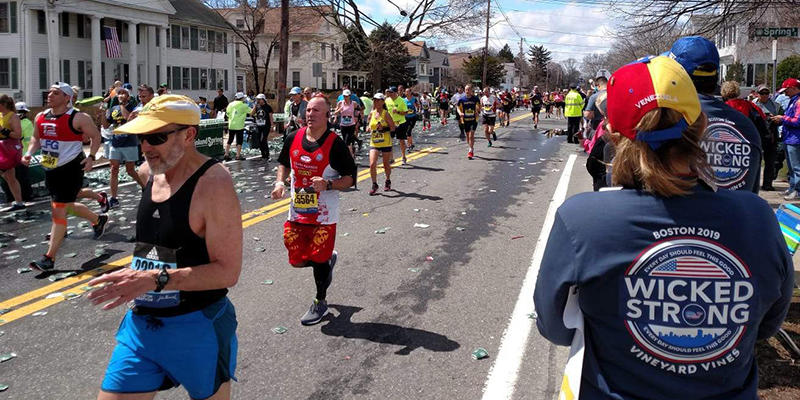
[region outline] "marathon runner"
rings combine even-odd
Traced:
[[[0,174],[8,186],[13,198],[11,206],[2,211],[14,211],[26,208],[24,203],[20,184],[16,177],[16,168],[21,162],[22,143],[21,141],[23,137],[21,123],[20,119],[16,112],[15,104],[12,98],[7,95],[2,95],[0,98]]]
[[[396,127],[394,132],[395,136],[398,140],[401,152],[403,164],[406,164],[406,145],[407,135],[406,131],[408,126],[406,122],[406,115],[408,112],[407,104],[404,99],[399,96],[397,87],[391,86],[386,92],[387,97],[385,101],[387,108],[395,123]]]
[[[533,93],[530,98],[531,108],[534,125],[534,129],[538,129],[539,116],[543,102],[542,100],[542,96],[537,85],[536,87],[535,85]]]
[[[153,99],[140,112],[136,119],[117,128],[116,133],[138,135],[146,161],[137,172],[146,183],[137,213],[136,239],[131,266],[91,280],[89,286],[105,285],[91,292],[88,297],[96,305],[104,303],[103,310],[109,310],[132,301],[133,307],[125,315],[116,334],[117,344],[111,356],[98,398],[103,400],[152,399],[158,391],[183,385],[192,399],[230,399],[230,380],[234,378],[237,350],[235,309],[225,294],[239,279],[242,261],[242,230],[239,203],[230,173],[219,163],[199,153],[194,146],[201,111],[189,97],[166,94]]]
[[[450,104],[448,96],[447,91],[442,91],[438,98],[438,102],[440,121],[441,125],[447,125],[447,121],[449,117],[449,108]]]
[[[356,155],[354,147],[356,140],[356,123],[358,104],[351,99],[351,94],[350,90],[346,89],[343,92],[343,96],[342,100],[338,102],[334,114],[340,117],[339,127],[340,127],[341,136],[348,148],[352,156]]]
[[[141,188],[146,183],[137,172],[135,164],[139,159],[138,141],[136,137],[122,134],[114,134],[114,130],[131,119],[136,104],[129,102],[130,92],[124,87],[119,87],[117,91],[118,104],[108,110],[102,121],[102,126],[108,130],[111,136],[105,144],[104,152],[110,163],[110,176],[109,183],[111,196],[109,200],[109,208],[119,207],[118,192],[120,166],[123,162],[127,173]]]
[[[467,143],[469,147],[468,155],[468,159],[472,160],[474,156],[474,136],[477,126],[476,113],[480,99],[474,95],[471,84],[465,87],[466,94],[458,101],[458,107],[460,123],[463,127],[466,137]],[[489,141],[489,145],[491,148],[491,141]]]
[[[430,121],[431,115],[431,96],[427,93],[423,92],[419,100],[422,113],[422,131],[425,132],[426,130],[431,131],[431,125]]]
[[[503,96],[501,96],[502,111],[503,111],[501,120],[500,122],[501,126],[508,126],[510,122],[510,115],[512,111],[514,103],[514,100],[511,93],[509,91],[505,91]]]
[[[378,190],[377,177],[377,162],[379,154],[382,158],[386,179],[384,187],[384,191],[391,190],[391,165],[393,156],[392,151],[392,146],[391,131],[396,128],[394,122],[386,108],[385,103],[385,96],[380,93],[376,93],[374,97],[374,109],[370,115],[370,117],[368,129],[370,133],[370,174],[372,181],[372,186],[369,195],[376,195]]]
[[[94,232],[93,239],[99,239],[104,233],[109,216],[95,214],[77,200],[82,187],[84,172],[91,170],[97,152],[100,146],[100,135],[94,122],[90,116],[84,113],[75,111],[72,107],[73,90],[68,83],[58,82],[49,89],[47,100],[51,108],[37,114],[34,124],[34,133],[22,161],[26,165],[30,165],[32,154],[41,149],[41,165],[45,170],[45,184],[51,196],[52,223],[48,249],[41,259],[31,262],[30,266],[43,271],[53,270],[57,252],[63,241],[67,228],[67,214],[76,215],[91,222]],[[85,157],[82,146],[84,137],[90,140],[90,155]]]
[[[466,138],[464,127],[462,122],[462,116],[460,113],[458,105],[461,98],[463,98],[465,95],[462,88],[458,86],[457,91],[452,97],[450,101],[453,105],[455,109],[460,133],[459,140],[465,140]]]
[[[419,117],[420,108],[419,101],[415,94],[409,89],[405,89],[405,94],[404,98],[408,109],[408,113],[406,116],[407,130],[406,134],[408,139],[408,149],[410,153],[414,148],[412,132]]]
[[[490,93],[490,89],[487,86],[483,91],[483,95],[480,100],[483,120],[482,121],[484,128],[485,135],[487,139],[489,148],[492,146],[492,139],[496,140],[496,135],[494,131],[496,122],[496,105],[497,101],[494,95]]]
[[[288,251],[289,263],[295,268],[312,267],[316,286],[316,295],[309,309],[300,319],[302,325],[311,325],[320,322],[328,311],[326,299],[327,290],[331,283],[337,254],[334,250],[336,227],[339,217],[339,191],[349,188],[355,183],[356,165],[343,140],[327,127],[330,110],[326,97],[313,97],[308,103],[306,111],[307,126],[288,136],[280,154],[276,185],[270,196],[276,200],[284,197],[286,176],[291,177],[290,186],[291,202],[287,221],[284,226],[284,243]]]
[[[362,116],[362,120],[360,126],[363,130],[367,130],[369,124],[369,120],[373,107],[373,101],[370,92],[365,91],[360,99],[362,104],[364,105],[364,111]]]

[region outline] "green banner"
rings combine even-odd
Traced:
[[[200,126],[199,131],[196,138],[195,143],[197,150],[201,153],[210,157],[217,157],[222,156],[224,152],[223,139],[223,129],[225,125],[225,121],[221,120],[202,120]]]

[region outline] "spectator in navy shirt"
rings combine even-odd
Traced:
[[[800,111],[797,107],[797,102],[800,92],[800,81],[794,78],[789,78],[784,81],[781,88],[781,92],[791,98],[784,114],[771,117],[772,122],[780,124],[783,128],[783,138],[786,151],[786,157],[789,170],[789,188],[786,193],[785,199],[789,201],[795,201],[800,199]]]
[[[717,399],[746,400],[757,399],[758,373],[754,355],[755,340],[773,336],[785,317],[792,296],[793,266],[773,211],[766,202],[750,191],[715,190],[712,173],[700,144],[707,122],[689,75],[672,59],[661,56],[622,67],[610,77],[607,93],[607,129],[617,148],[612,178],[621,190],[579,194],[569,199],[558,209],[540,269],[534,296],[539,332],[552,343],[584,349],[570,359],[562,389],[567,398],[631,400]]]

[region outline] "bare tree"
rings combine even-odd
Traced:
[[[261,92],[262,87],[259,83],[258,78],[259,55],[260,51],[258,41],[259,37],[262,33],[268,9],[268,1],[230,0],[205,0],[206,5],[217,12],[228,24],[234,34],[233,39],[238,50],[240,45],[244,46],[247,53],[252,71],[257,92]],[[232,18],[236,23],[229,23]]]
[[[759,20],[769,10],[776,9],[785,9],[797,21],[796,7],[800,4],[800,0],[700,0],[684,1],[662,0],[647,0],[636,2],[635,7],[631,7],[630,1],[616,0],[611,3],[612,10],[622,16],[623,26],[623,32],[627,35],[648,32],[663,32],[685,27],[687,20],[697,17],[702,18],[702,24],[691,24],[685,34],[692,34],[710,36],[715,34],[725,27]]]
[[[608,57],[604,54],[596,54],[589,54],[584,56],[581,62],[581,72],[584,76],[588,76],[593,78],[597,72],[601,69],[610,69],[608,61]]]
[[[387,0],[398,12],[405,19],[399,28],[400,41],[410,41],[421,36],[427,37],[452,35],[454,27],[470,26],[479,23],[485,15],[485,0],[419,0],[408,3],[408,9],[405,9],[391,0]],[[361,10],[356,0],[304,0],[308,4],[320,12],[327,21],[337,27],[348,36],[348,41],[355,46],[355,50],[368,59],[372,58],[374,54],[382,52],[385,46],[367,39],[366,27],[380,27],[383,23],[375,20]],[[380,87],[380,78],[379,73],[373,67],[372,75],[373,87]]]

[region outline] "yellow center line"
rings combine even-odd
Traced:
[[[128,256],[109,263],[100,267],[28,292],[0,303],[0,309],[8,309],[44,296],[54,293],[60,289],[75,285],[69,289],[61,292],[62,295],[51,298],[45,298],[18,308],[0,316],[0,326],[11,322],[66,300],[65,294],[77,294],[81,295],[86,292],[80,284],[96,276],[128,265],[133,257]],[[253,217],[243,221],[242,226],[246,228],[257,223],[287,212],[289,199],[285,199],[264,207],[254,212],[246,213]],[[409,162],[441,151],[442,147],[426,148],[406,157]],[[368,169],[358,174],[358,182],[371,178]],[[396,167],[402,164],[398,161],[391,166]],[[382,172],[384,168],[378,167],[378,173]]]

